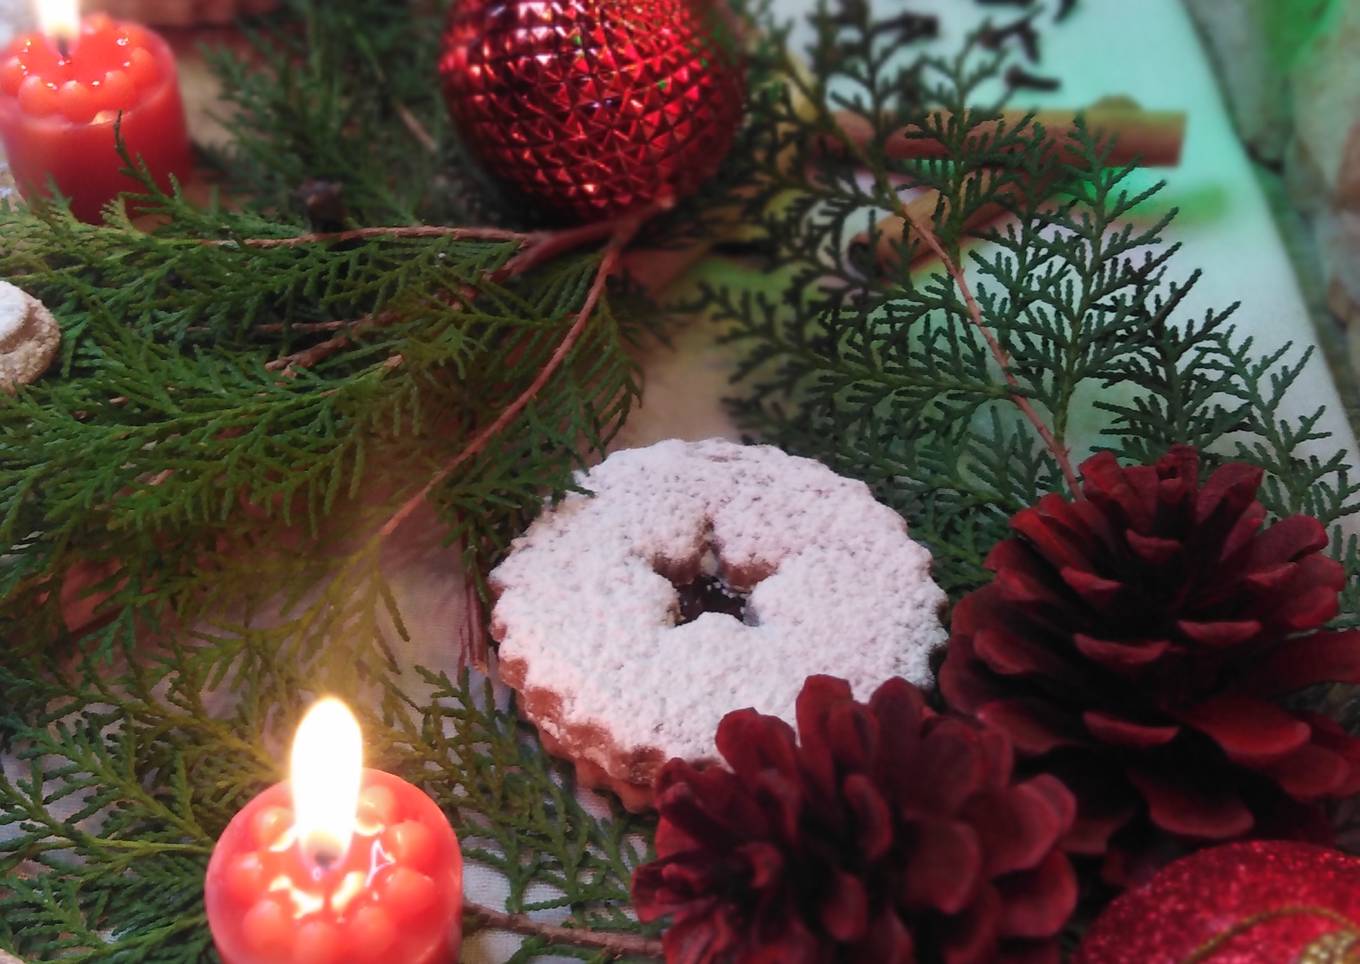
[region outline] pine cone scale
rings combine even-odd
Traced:
[[[986,964],[994,959],[994,950],[1001,937],[1000,920],[1002,913],[1002,899],[994,888],[987,887],[966,912],[948,923],[939,938],[942,959],[948,964]]]
[[[1161,725],[1139,724],[1105,712],[1089,710],[1081,715],[1087,731],[1099,741],[1110,745],[1142,749],[1161,746],[1170,742],[1181,733],[1181,727],[1174,725]]]
[[[1106,669],[1121,674],[1131,674],[1161,659],[1172,648],[1169,640],[1142,640],[1124,641],[1099,639],[1080,632],[1073,634],[1073,643],[1081,654]]]
[[[905,869],[901,899],[908,906],[933,908],[947,915],[958,914],[975,895],[982,870],[982,848],[978,833],[970,826],[953,820],[936,819],[914,821],[912,847],[916,857]]]
[[[1085,738],[1082,728],[1072,720],[1037,700],[1008,699],[982,703],[975,712],[978,718],[1006,733],[1018,751],[1028,755],[1041,755],[1064,747],[1085,746],[1092,742]]]
[[[1034,551],[1042,555],[1053,567],[1089,570],[1093,564],[1104,552],[1104,547],[1079,518],[1075,518],[1070,506],[1058,495],[1049,495],[1042,498],[1036,507],[1022,510],[1010,520],[1013,530],[1027,537]]]
[[[1300,800],[1309,802],[1335,795],[1350,795],[1343,792],[1350,769],[1350,763],[1338,754],[1315,744],[1306,744],[1293,753],[1263,768],[1264,772],[1286,789],[1291,795]]]
[[[851,775],[844,781],[842,793],[851,814],[851,825],[855,830],[858,847],[866,860],[873,861],[879,860],[886,856],[894,843],[893,818],[889,806],[873,781],[864,774],[857,773]]]
[[[1032,633],[1027,635],[1018,628],[989,627],[978,632],[974,637],[973,643],[976,654],[996,673],[1008,676],[1024,676],[1040,672],[1048,678],[1077,680],[1060,653],[1046,645],[1042,635]]]
[[[1234,694],[1223,694],[1196,705],[1182,715],[1183,721],[1214,740],[1231,759],[1249,766],[1271,763],[1307,744],[1311,737],[1311,729],[1307,724],[1270,702]]]
[[[900,811],[911,818],[941,813],[953,813],[971,796],[983,789],[986,778],[987,758],[979,751],[975,735],[963,724],[949,719],[932,727],[930,721],[925,724],[926,736],[921,742],[916,756],[919,768],[932,774],[933,780],[927,781],[918,779],[903,787],[904,795],[899,802]]]
[[[790,778],[779,772],[763,771],[755,779],[755,795],[761,809],[767,816],[768,824],[772,831],[779,834],[779,839],[789,841],[797,840],[800,833],[799,829],[807,804],[799,787],[800,780],[796,775]]]
[[[1280,560],[1294,560],[1325,550],[1330,543],[1326,530],[1317,519],[1302,515],[1295,515],[1278,521],[1257,538],[1253,546],[1250,565],[1254,570]]]
[[[1180,620],[1176,622],[1176,629],[1191,642],[1203,646],[1215,648],[1223,648],[1237,646],[1258,636],[1264,627],[1257,620],[1221,621],[1217,622]]]
[[[1255,819],[1249,809],[1228,790],[1217,790],[1204,786],[1192,786],[1188,777],[1173,782],[1145,771],[1131,770],[1126,774],[1146,803],[1151,821],[1166,831],[1188,837],[1212,841],[1232,839],[1250,831],[1255,826]]]
[[[1118,606],[1126,601],[1128,594],[1125,584],[1116,580],[1103,578],[1086,569],[1065,567],[1058,572],[1062,580],[1086,605],[1096,608]]]
[[[999,931],[1004,936],[1022,938],[1041,938],[1062,928],[1077,897],[1077,880],[1071,864],[1055,851],[1048,854],[1035,873],[1023,879],[1001,880],[997,886],[1003,898],[1003,911],[999,924]]]
[[[827,933],[839,943],[856,943],[867,936],[869,906],[864,884],[854,876],[843,871],[837,871],[832,878],[830,892],[819,907],[820,922]]]
[[[986,856],[986,872],[992,876],[1033,869],[1052,851],[1074,819],[1075,813],[1070,794],[1050,777],[1040,777],[1016,787],[981,795],[968,803],[966,809],[967,816],[981,837],[982,851]]]
[[[793,730],[786,725],[782,728],[762,725],[758,714],[749,710],[735,712],[730,718],[731,722],[719,733],[717,747],[723,757],[732,761],[734,767],[756,771],[773,768],[786,776],[793,776],[797,770]]]
[[[850,959],[881,962],[885,964],[917,964],[915,942],[900,918],[888,909],[884,909],[876,918],[867,938],[853,949]]]
[[[1309,723],[1313,731],[1313,745],[1326,750],[1343,759],[1349,766],[1349,770],[1344,781],[1340,784],[1332,796],[1340,799],[1360,794],[1360,745],[1332,719],[1313,713],[1301,714]]]
[[[729,820],[729,814],[722,808],[713,808],[703,805],[700,797],[691,786],[679,783],[666,790],[668,811],[674,815],[670,823],[681,832],[677,840],[707,839],[724,841],[734,846],[745,838]],[[715,793],[711,787],[709,792],[717,796],[730,797],[731,793],[723,792]]]
[[[1134,554],[1141,562],[1153,565],[1168,565],[1180,558],[1184,550],[1182,543],[1174,539],[1144,535],[1132,529],[1125,529],[1124,537]]]
[[[1347,630],[1339,632],[1319,632],[1308,637],[1292,640],[1277,648],[1243,678],[1234,689],[1238,692],[1265,697],[1285,695],[1319,683],[1360,683],[1360,630]]]

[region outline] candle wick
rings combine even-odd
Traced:
[[[342,855],[339,849],[324,845],[308,848],[307,857],[317,873],[322,876],[326,875],[334,865],[340,861]]]
[[[63,60],[69,60],[69,38],[64,34],[59,34],[56,38],[56,44],[60,55]]]

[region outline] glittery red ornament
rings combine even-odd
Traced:
[[[439,69],[448,106],[467,143],[482,159],[488,171],[557,214],[592,221],[688,194],[715,171],[732,144],[742,113],[744,81],[739,57],[712,0],[461,0],[452,10]]]
[[[1296,843],[1254,842],[1227,845],[1200,852],[1169,865],[1148,882],[1115,900],[1089,930],[1072,964],[1329,964],[1349,964],[1360,956],[1360,860],[1325,848]]]

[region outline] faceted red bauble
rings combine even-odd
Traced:
[[[453,6],[439,68],[448,106],[466,141],[492,173],[553,212],[583,221],[593,221],[685,195],[714,173],[731,145],[742,115],[744,80],[738,55],[713,0],[461,0]]]
[[[1171,864],[1148,882],[1115,900],[1089,930],[1072,964],[1317,964],[1353,962],[1360,951],[1360,860],[1328,849],[1298,843],[1254,842],[1228,845],[1201,852]]]

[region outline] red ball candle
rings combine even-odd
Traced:
[[[264,791],[235,816],[217,843],[208,868],[205,894],[208,920],[217,949],[225,964],[364,964],[368,962],[423,964],[455,960],[461,941],[462,860],[455,834],[440,809],[421,790],[391,774],[362,767],[358,725],[343,703],[323,699],[302,722],[294,745],[291,778]]]
[[[183,180],[192,166],[175,60],[166,41],[148,29],[95,13],[74,26],[74,10],[67,8],[73,23],[64,27],[59,19],[42,32],[20,35],[0,56],[0,133],[14,178],[25,198],[45,196],[51,184],[71,200],[72,211],[84,221],[98,221],[102,206],[120,192],[138,189],[138,183],[121,172],[125,165],[116,150],[115,123],[121,115],[120,133],[129,155],[142,161],[162,188],[168,190],[172,173]]]

